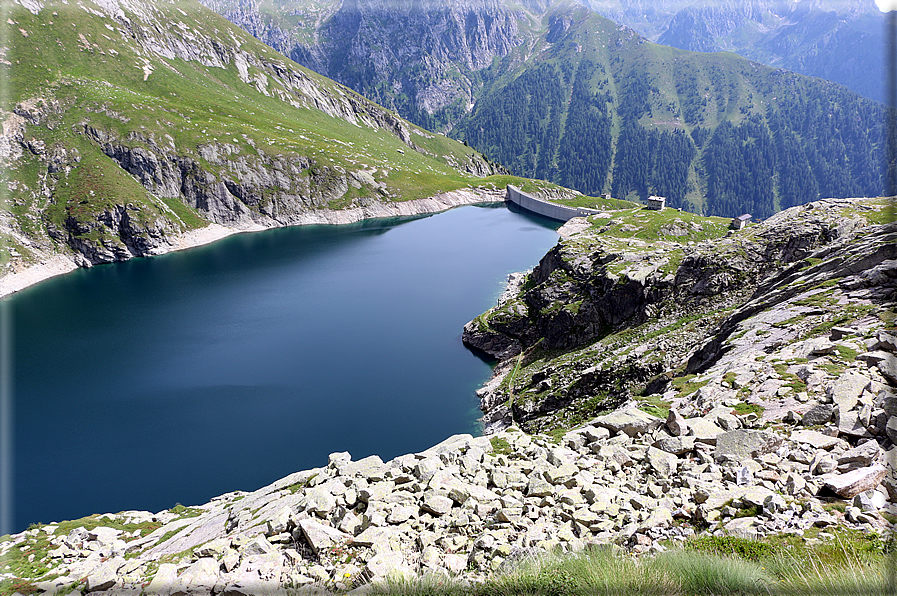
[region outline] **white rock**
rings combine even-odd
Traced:
[[[635,407],[616,411],[593,420],[591,424],[604,427],[615,433],[623,432],[631,437],[637,436],[645,433],[659,425],[662,422],[657,418]]]
[[[815,431],[807,430],[799,430],[793,432],[789,438],[791,441],[809,445],[815,449],[829,449],[839,443],[837,437],[831,437]]]
[[[678,464],[678,458],[672,454],[654,447],[649,447],[647,451],[647,459],[650,465],[657,473],[662,478],[668,478],[677,472]]]
[[[448,497],[432,492],[426,492],[421,502],[421,509],[438,516],[444,515],[452,510],[453,501]]]
[[[162,563],[159,567],[155,575],[152,580],[146,588],[146,593],[149,594],[164,596],[169,595],[177,579],[177,575],[178,565],[167,563]]]
[[[312,548],[316,555],[320,556],[323,551],[337,544],[342,544],[352,539],[352,536],[323,523],[308,518],[299,520],[298,524],[307,542]]]
[[[875,465],[869,467],[861,468],[842,474],[831,474],[823,478],[826,487],[830,489],[843,498],[852,498],[858,494],[876,488],[881,482],[887,474],[887,470],[881,465]]]
[[[406,562],[401,552],[385,551],[376,555],[366,564],[364,572],[366,578],[370,581],[374,582],[390,578],[399,580],[404,579],[410,579],[414,577],[414,571]]]
[[[686,420],[696,442],[704,443],[712,445],[716,445],[717,437],[725,431],[714,423],[704,418],[699,417]]]

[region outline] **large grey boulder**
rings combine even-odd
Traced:
[[[878,362],[877,366],[882,375],[891,383],[897,384],[897,358],[893,355],[889,355]]]
[[[552,485],[540,475],[534,473],[529,477],[526,488],[525,494],[529,497],[545,497],[551,495],[554,489]]]
[[[145,593],[150,594],[169,594],[177,579],[178,565],[170,563],[162,563],[159,567],[150,583],[145,589]]]
[[[878,459],[882,451],[876,440],[870,440],[865,443],[849,450],[840,455],[837,460],[840,471],[846,471],[843,469],[846,465],[850,468],[864,467],[868,466]]]
[[[353,544],[358,546],[369,547],[376,545],[389,545],[393,538],[400,536],[401,532],[399,529],[391,527],[384,527],[370,526],[353,539]]]
[[[628,408],[624,410],[619,410],[603,416],[601,416],[592,421],[592,424],[604,427],[615,433],[622,432],[631,437],[634,437],[645,433],[660,425],[661,421],[657,418],[637,408]]]
[[[254,537],[244,545],[241,551],[241,555],[245,556],[250,555],[267,555],[278,551],[262,534]]]
[[[699,417],[697,418],[688,419],[687,423],[694,437],[696,442],[715,445],[718,436],[725,432],[724,430],[711,421],[704,418]]]
[[[305,498],[305,511],[311,514],[315,514],[323,518],[328,516],[336,507],[336,499],[325,487],[315,487],[306,491]]]
[[[842,412],[838,415],[837,420],[838,430],[840,434],[858,437],[872,437],[861,417],[859,412],[855,411]]]
[[[876,344],[873,347],[874,349],[883,350],[893,353],[897,353],[897,336],[894,335],[885,331],[879,331]]]
[[[421,460],[413,467],[413,475],[423,482],[429,482],[431,478],[444,466],[441,460],[438,456],[435,455],[428,457]]]
[[[666,422],[666,429],[674,436],[682,436],[688,434],[688,424],[685,418],[675,409],[671,407]]]
[[[695,436],[673,436],[671,437],[664,437],[656,441],[653,446],[666,452],[677,455],[681,455],[689,452],[694,449],[695,441]]]
[[[220,573],[220,564],[216,559],[209,557],[204,557],[192,564],[180,575],[171,590],[170,596],[176,596],[203,595],[210,594],[218,581]]]
[[[88,539],[92,541],[96,541],[101,544],[106,545],[110,545],[116,540],[117,540],[122,531],[114,528],[103,526],[100,526],[88,531]]]
[[[93,569],[87,577],[85,585],[86,592],[91,592],[111,589],[118,580],[117,570],[125,563],[125,559],[117,557],[103,562]]]
[[[675,455],[654,447],[649,447],[646,454],[647,459],[649,464],[661,478],[668,478],[677,472],[678,463],[678,459]]]
[[[887,436],[891,441],[892,443],[897,444],[897,416],[891,416],[888,420],[885,431]]]
[[[859,494],[876,488],[887,475],[887,469],[880,465],[873,465],[873,466],[861,468],[842,474],[831,474],[824,477],[824,486],[845,499],[850,499]]]
[[[314,552],[318,556],[326,549],[338,544],[342,544],[348,542],[352,536],[323,523],[307,518],[299,521],[298,524],[303,536]]]
[[[717,436],[714,458],[719,462],[726,461],[739,461],[749,458],[755,458],[761,455],[774,452],[782,444],[782,437],[777,434],[764,431],[744,430],[736,430],[723,433]]]
[[[571,478],[579,472],[579,468],[573,464],[563,464],[563,465],[547,469],[544,473],[544,477],[551,485],[558,485],[563,483]]]
[[[340,470],[343,476],[359,476],[367,479],[371,481],[378,481],[383,480],[387,468],[380,457],[376,455],[372,455],[355,462],[349,462],[341,466]]]
[[[848,412],[854,408],[858,402],[861,395],[870,382],[870,378],[855,372],[847,371],[831,382],[826,392],[830,400],[838,407],[841,412]]]
[[[801,419],[801,424],[804,426],[819,426],[827,424],[832,420],[834,410],[834,406],[831,404],[817,404],[804,413]]]
[[[829,436],[815,431],[807,430],[799,430],[793,432],[789,439],[793,442],[808,445],[816,449],[830,449],[839,443],[838,438]]]
[[[363,573],[365,578],[369,581],[374,582],[388,578],[397,580],[410,579],[414,576],[414,571],[406,562],[402,553],[390,550],[384,550],[373,557],[366,565]]]
[[[425,511],[438,516],[444,515],[451,511],[454,502],[449,498],[432,491],[429,491],[423,495],[420,507]]]

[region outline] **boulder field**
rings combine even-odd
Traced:
[[[665,420],[628,405],[560,436],[529,435],[512,426],[489,437],[453,436],[426,451],[383,462],[376,455],[353,462],[349,453],[333,453],[324,467],[298,472],[254,492],[231,492],[200,506],[153,513],[129,511],[32,528],[0,542],[0,554],[10,561],[29,560],[40,576],[26,578],[41,594],[73,589],[92,594],[227,595],[273,593],[288,589],[353,589],[395,574],[443,573],[477,581],[528,554],[548,550],[576,551],[594,544],[614,544],[636,553],[659,552],[700,533],[730,533],[754,538],[783,532],[822,541],[834,525],[882,533],[890,527],[882,514],[897,513],[890,496],[897,486],[890,462],[895,454],[887,433],[897,419],[881,415],[897,406],[897,398],[870,367],[850,389],[836,394],[870,409],[870,420],[883,421],[864,437],[831,420],[821,425],[786,424],[758,429],[756,417],[735,415],[725,404],[689,419],[673,408]],[[893,349],[894,336],[882,334],[879,342]]]

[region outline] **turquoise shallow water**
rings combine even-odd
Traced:
[[[462,208],[414,221],[376,220],[348,226],[310,226],[239,235],[190,251],[81,270],[43,283],[7,298],[14,322],[15,461],[15,527],[130,509],[162,510],[177,503],[198,504],[226,491],[255,489],[297,470],[324,465],[332,451],[349,451],[355,459],[376,453],[385,460],[403,453],[422,450],[454,433],[480,431],[475,390],[490,376],[490,366],[462,347],[462,325],[494,304],[509,272],[531,268],[556,241],[556,223],[495,206]]]

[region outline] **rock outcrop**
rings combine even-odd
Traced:
[[[622,211],[605,213],[562,229],[563,240],[545,256],[516,294],[464,327],[464,343],[501,359],[494,379],[479,391],[488,431],[516,422],[528,430],[543,430],[611,409],[634,396],[648,402],[681,403],[681,399],[697,400],[695,408],[713,408],[723,400],[750,402],[773,411],[764,401],[785,386],[794,386],[794,360],[824,358],[816,364],[866,370],[866,361],[855,360],[867,349],[849,336],[871,339],[887,322],[871,315],[877,308],[893,309],[895,298],[895,224],[874,225],[888,204],[885,200],[831,199],[787,210],[741,233],[727,232],[721,221],[674,212]],[[834,416],[822,403],[852,384],[843,379],[836,388],[819,385],[793,414],[827,422]],[[819,382],[839,376],[804,361],[803,366]],[[845,421],[857,402],[839,397]],[[830,328],[849,324],[834,343],[827,340]],[[664,234],[673,218],[687,235]],[[843,353],[851,355],[848,365],[823,360]],[[729,388],[721,392],[703,386],[711,378]],[[771,421],[787,414],[777,407]],[[868,382],[867,374],[853,384]],[[726,374],[738,381],[723,381]]]

